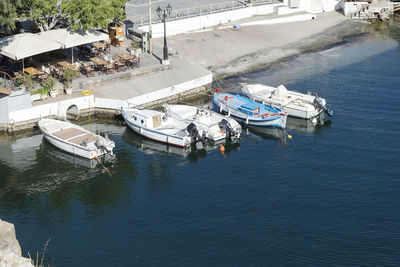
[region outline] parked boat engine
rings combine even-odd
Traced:
[[[322,101],[317,95],[314,99],[313,104],[317,109],[321,109],[327,114],[330,116],[334,115],[333,114],[333,111],[328,109],[329,108],[326,108],[324,103]]]
[[[218,124],[218,125],[222,131],[224,131],[226,133],[226,137],[228,138],[235,135],[235,132],[233,128],[229,122],[225,119],[221,120]]]
[[[102,149],[108,153],[112,153],[113,148],[115,147],[115,143],[109,139],[107,134],[106,133],[105,138],[98,138],[96,142],[97,147],[98,147]]]
[[[204,146],[206,143],[206,139],[205,137],[200,135],[195,124],[194,123],[190,123],[187,127],[187,130],[190,135],[192,139],[192,143],[196,143],[196,141],[200,141]]]

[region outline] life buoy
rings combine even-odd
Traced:
[[[86,90],[84,91],[82,91],[81,94],[85,96],[87,96],[92,95],[92,91]]]

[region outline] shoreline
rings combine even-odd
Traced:
[[[209,92],[213,83],[225,78],[250,72],[293,57],[322,49],[345,42],[346,37],[367,33],[367,24],[362,22],[353,22],[337,12],[318,15],[322,18],[311,21],[288,22],[270,25],[263,25],[247,26],[241,31],[225,26],[221,29],[183,34],[169,37],[172,46],[175,51],[183,51],[183,53],[176,53],[171,56],[172,60],[186,59],[199,66],[207,69],[212,72],[212,82],[206,86],[200,86],[203,88],[196,88],[184,93],[150,102],[145,106],[156,107],[162,103],[196,98],[202,92]],[[232,44],[230,49],[226,49],[225,37],[243,39],[249,33],[256,34],[255,39],[250,41],[260,43],[268,34],[275,37],[266,45],[247,47],[249,42],[238,42],[238,44]],[[2,132],[7,135],[19,132],[30,131],[36,124],[36,120],[30,120],[14,124],[11,129],[7,128]],[[219,42],[213,43],[228,53],[212,56],[215,52],[210,48],[206,54],[207,47],[197,45],[208,36],[213,42],[216,37]],[[303,30],[307,25],[321,25],[313,29],[309,29],[307,34],[301,33],[292,38],[281,41],[285,36],[289,36],[293,26]],[[93,108],[88,110],[82,109],[80,113],[84,114],[89,112],[94,115],[109,113],[114,115],[119,112],[115,110],[105,110],[101,108]],[[186,43],[188,39],[198,43],[186,51]],[[196,62],[196,56],[200,55],[204,60]],[[253,22],[264,21],[257,18],[252,18]],[[238,58],[236,50],[243,50]],[[107,86],[106,82],[103,87]]]

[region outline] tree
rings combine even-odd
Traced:
[[[20,15],[25,17],[34,21],[41,31],[46,31],[60,26],[64,27],[69,25],[74,29],[83,29],[85,30],[93,28],[106,28],[109,22],[115,19],[121,19],[125,18],[125,6],[126,0],[19,0],[23,3]]]
[[[61,22],[65,17],[66,15],[62,12],[61,8],[61,4],[59,0],[22,0],[22,7],[20,11],[20,16],[25,17],[31,20],[33,20],[36,26],[39,27],[40,31],[46,31],[52,29],[56,27],[57,23]]]
[[[17,9],[20,5],[20,0],[0,0],[0,28],[2,28],[7,32],[15,30],[16,26],[16,22],[18,18]]]
[[[125,18],[125,6],[126,0],[65,0],[62,4],[62,9],[64,13],[69,14],[69,23],[73,29],[83,29],[85,30],[93,28],[106,28],[109,23],[113,20],[121,20]]]

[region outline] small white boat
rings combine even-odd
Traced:
[[[194,123],[197,127],[197,129],[206,133],[206,137],[213,142],[217,142],[221,140],[228,139],[234,140],[240,138],[242,130],[240,124],[233,119],[227,116],[222,115],[216,112],[206,108],[203,108],[186,105],[165,105],[166,111],[168,115],[173,116],[177,116],[190,122]]]
[[[317,96],[287,90],[283,85],[276,87],[268,86],[261,84],[243,84],[242,91],[246,93],[251,97],[258,101],[262,102],[268,105],[276,106],[280,108],[290,116],[307,119],[311,119],[318,116],[323,112],[325,112],[330,116],[332,116],[333,112],[326,108],[326,100]]]
[[[121,108],[121,112],[124,119],[127,124],[132,130],[145,137],[156,141],[182,147],[187,147],[199,141],[204,140],[204,131],[200,135],[195,124],[191,123],[186,120],[175,117],[168,116],[166,113],[160,111],[145,109],[142,110],[133,108],[127,109]]]
[[[99,135],[97,135],[81,127],[66,121],[63,121],[51,119],[41,119],[38,124],[40,130],[48,142],[62,150],[84,158],[91,159],[101,156],[108,153],[112,154],[113,148],[115,147],[115,143],[106,136],[105,138]]]

